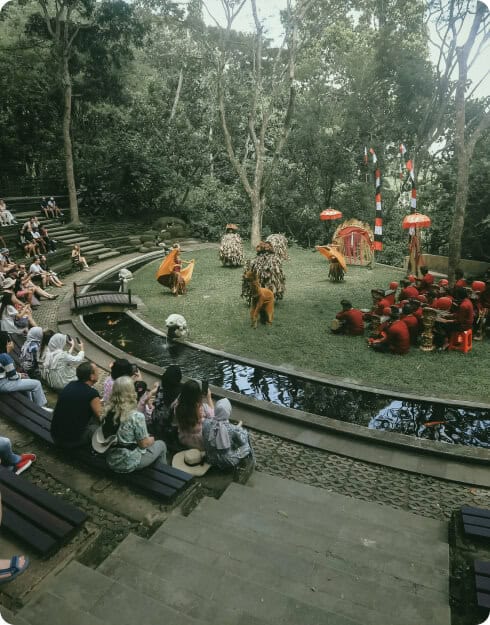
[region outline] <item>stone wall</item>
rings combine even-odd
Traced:
[[[431,272],[447,275],[448,269],[448,257],[428,254],[423,254],[423,257],[426,264]],[[480,261],[461,259],[460,266],[466,276],[470,276],[472,277],[481,275],[490,267],[490,263]],[[404,266],[406,270],[408,264],[408,256],[406,256]]]

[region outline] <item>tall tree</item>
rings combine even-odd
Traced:
[[[66,180],[68,189],[71,221],[76,225],[80,224],[74,163],[72,127],[72,108],[73,88],[72,65],[76,65],[79,72],[83,66],[84,52],[91,61],[94,56],[109,56],[115,48],[120,55],[130,54],[130,43],[142,33],[140,29],[133,30],[134,9],[122,0],[97,2],[96,0],[57,0],[54,4],[45,0],[38,0],[42,16],[33,15],[29,25],[30,32],[41,37],[47,33],[52,42],[54,55],[59,65],[59,72],[63,93],[63,115],[62,130],[65,159]],[[103,73],[103,64],[98,68]],[[108,52],[112,45],[113,50]]]
[[[222,34],[222,47],[218,60],[217,83],[218,104],[227,154],[251,202],[251,243],[253,248],[261,239],[262,223],[266,202],[266,193],[270,185],[274,171],[289,134],[293,116],[296,92],[295,75],[298,23],[309,4],[308,0],[299,0],[294,10],[289,0],[286,21],[286,33],[283,43],[275,50],[271,49],[264,37],[264,27],[258,15],[256,0],[250,0],[255,27],[249,60],[234,58],[229,48],[234,21],[248,0],[222,0],[226,21],[225,29],[215,20]],[[242,79],[249,89],[250,95],[246,112],[247,122],[242,125],[241,139],[242,147],[238,148],[240,140],[232,134],[231,123],[227,99],[230,90],[229,79],[230,69],[237,71],[247,67],[246,74]]]
[[[471,160],[477,143],[490,124],[490,102],[482,107],[473,107],[469,112],[467,104],[474,94],[476,89],[490,74],[489,69],[476,85],[470,76],[470,72],[475,63],[490,41],[490,12],[487,5],[479,1],[475,4],[469,0],[432,0],[429,4],[428,24],[433,27],[434,43],[438,48],[437,79],[437,87],[430,107],[428,107],[424,126],[421,134],[428,145],[440,136],[446,122],[445,116],[452,102],[454,107],[454,155],[457,163],[456,176],[456,186],[453,217],[449,236],[448,271],[450,283],[454,282],[454,273],[460,262],[461,256],[461,243],[468,197],[468,185]]]

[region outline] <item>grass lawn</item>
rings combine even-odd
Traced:
[[[176,298],[156,282],[155,273],[161,261],[154,262],[137,271],[131,288],[148,306],[138,314],[154,326],[162,328],[168,313],[184,314],[190,328],[190,341],[276,365],[313,371],[343,378],[357,383],[411,392],[486,402],[490,400],[488,373],[490,369],[490,350],[488,341],[474,342],[472,352],[465,354],[457,352],[425,353],[414,347],[407,356],[378,354],[367,348],[365,337],[332,336],[329,329],[330,322],[340,309],[340,299],[349,298],[356,307],[369,308],[371,304],[370,289],[377,287],[387,288],[390,280],[399,280],[403,274],[401,270],[377,265],[374,270],[350,266],[344,283],[331,283],[328,279],[328,262],[317,253],[294,247],[290,249],[290,260],[285,262],[286,288],[285,298],[276,305],[274,322],[271,327],[260,324],[256,331],[250,327],[248,306],[240,296],[242,268],[223,268],[219,262],[217,249],[209,249],[183,254],[184,259],[195,258],[197,262],[187,295]]]

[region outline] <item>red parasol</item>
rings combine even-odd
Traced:
[[[325,221],[329,220],[333,220],[342,218],[342,214],[341,212],[337,210],[332,208],[330,208],[323,210],[320,214],[320,220]]]
[[[431,227],[431,219],[427,216],[423,214],[415,212],[408,215],[404,217],[402,224],[402,229],[418,228]]]

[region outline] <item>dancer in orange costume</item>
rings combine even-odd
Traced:
[[[157,281],[164,286],[168,287],[174,295],[185,294],[187,285],[191,281],[195,260],[185,261],[180,258],[180,246],[175,243],[170,253],[164,259],[157,272],[156,277]],[[182,267],[185,263],[186,267]]]

